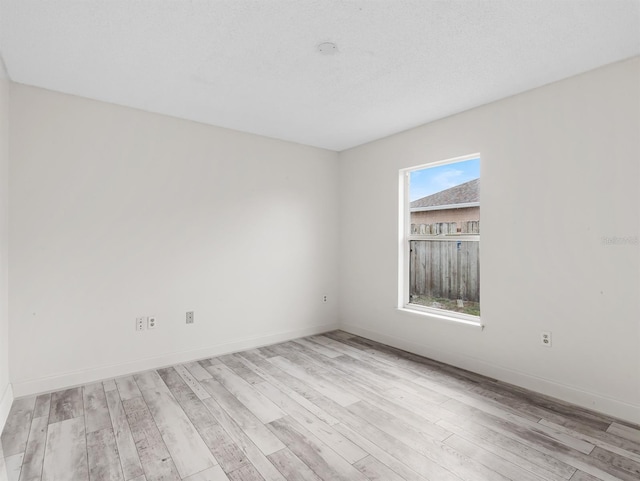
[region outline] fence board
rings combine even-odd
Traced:
[[[410,242],[410,294],[451,299],[461,299],[479,302],[479,242],[469,241],[414,240]]]

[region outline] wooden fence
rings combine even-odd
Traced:
[[[460,226],[455,222],[444,222],[429,224],[411,224],[411,234],[428,235],[455,234],[455,233],[468,234],[480,234],[480,221],[466,221],[464,222],[460,222]]]
[[[459,299],[478,302],[480,286],[479,277],[479,242],[475,241],[450,240],[446,241],[432,240],[411,240],[410,245],[410,295],[415,295],[453,299]]]

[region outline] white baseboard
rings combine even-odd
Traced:
[[[579,406],[634,423],[640,424],[640,406],[629,403],[600,394],[586,391],[579,388],[486,362],[478,359],[456,353],[446,352],[403,339],[373,331],[353,324],[344,323],[339,327],[344,331],[435,360],[480,374],[568,402],[575,404]]]
[[[326,332],[338,329],[338,324],[326,324],[307,328],[277,333],[259,337],[241,339],[214,345],[206,348],[165,354],[164,355],[95,368],[64,373],[36,379],[30,379],[13,382],[13,392],[16,397],[20,397],[59,390],[148,370],[161,368],[172,365],[240,351],[259,347]]]
[[[8,383],[4,391],[1,395],[0,402],[0,434],[3,430],[10,411],[14,396],[11,383]]]

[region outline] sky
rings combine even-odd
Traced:
[[[417,170],[410,173],[410,185],[409,192],[410,202],[421,198],[461,184],[480,177],[480,158],[470,160]]]

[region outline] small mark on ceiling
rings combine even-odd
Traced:
[[[331,42],[323,42],[319,44],[318,43],[317,49],[320,54],[325,55],[332,55],[338,52],[337,46],[335,43]]]

